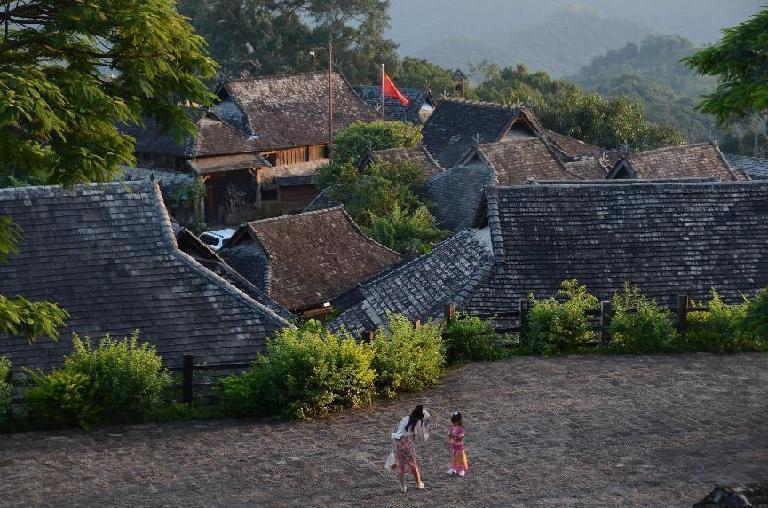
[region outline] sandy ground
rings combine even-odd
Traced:
[[[598,506],[689,506],[717,484],[764,483],[768,481],[768,363],[764,355],[701,356],[517,358],[490,364],[473,364],[451,372],[443,385],[421,396],[409,395],[320,421],[279,423],[228,420],[122,427],[90,432],[67,431],[0,436],[0,505],[113,506],[183,505],[200,506],[523,506],[532,504]],[[398,493],[396,476],[381,469],[389,447],[389,435],[399,419],[422,401],[436,418],[431,440],[417,447],[427,489]],[[445,438],[450,413],[458,408],[465,414],[470,471],[465,479],[445,475],[449,459]]]

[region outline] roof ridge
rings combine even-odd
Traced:
[[[579,188],[602,187],[641,186],[654,186],[679,187],[708,186],[717,185],[718,187],[725,186],[762,185],[768,186],[768,181],[762,180],[721,181],[708,177],[701,177],[701,181],[694,177],[690,180],[680,179],[667,179],[663,180],[641,179],[590,180],[570,181],[538,181],[534,180],[528,183],[515,185],[496,185],[494,188],[498,190],[517,189],[516,190],[534,187],[544,188],[545,187],[563,187]]]
[[[638,155],[643,155],[657,153],[677,149],[691,147],[696,147],[714,144],[710,141],[706,142],[692,143],[686,143],[675,145],[670,145],[654,149],[631,153],[629,154],[628,158],[632,159],[631,158]]]
[[[165,245],[169,248],[172,254],[187,265],[198,274],[206,278],[215,285],[254,310],[261,312],[276,320],[280,324],[290,326],[289,322],[267,306],[262,304],[240,290],[225,279],[199,263],[191,256],[183,252],[179,247],[172,227],[169,213],[163,202],[159,185],[156,181],[151,183],[153,189],[150,194],[150,201],[156,208],[159,224]]]
[[[304,217],[309,215],[325,213],[341,209],[343,212],[344,206],[342,205],[335,206],[296,214],[289,214],[266,218],[255,221],[251,221],[244,223],[251,227],[255,224],[260,224],[270,222],[274,222],[287,220],[291,218]]]
[[[440,102],[444,101],[459,104],[465,104],[475,106],[493,108],[511,111],[518,111],[523,108],[519,106],[507,105],[505,104],[487,101],[478,101],[455,97],[445,96],[441,96]]]
[[[296,77],[314,75],[326,75],[328,70],[323,70],[321,71],[311,71],[299,73],[282,73],[238,78],[227,80],[224,84],[252,81],[257,81],[274,78]],[[334,69],[333,72],[339,74],[338,70]]]
[[[375,240],[362,231],[360,227],[352,218],[346,211],[343,206],[340,206],[343,215],[348,221],[351,226],[363,239],[372,244],[388,251],[391,253],[395,254],[398,258],[402,259],[400,254]]]

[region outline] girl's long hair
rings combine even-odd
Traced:
[[[406,431],[410,430],[414,432],[415,426],[418,422],[423,420],[424,416],[424,410],[423,405],[417,405],[409,416],[408,422],[406,426]]]

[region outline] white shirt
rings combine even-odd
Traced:
[[[399,440],[406,435],[411,435],[415,437],[419,437],[426,442],[429,436],[429,428],[431,421],[431,416],[425,409],[423,420],[417,422],[413,430],[406,430],[407,424],[408,426],[409,416],[403,417],[400,421],[396,432],[391,434],[391,438],[395,440]]]

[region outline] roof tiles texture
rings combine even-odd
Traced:
[[[393,120],[421,124],[421,119],[419,114],[422,107],[429,99],[429,95],[427,91],[411,88],[399,88],[400,91],[409,101],[408,105],[402,105],[397,98],[386,97],[384,113],[386,120]],[[365,86],[361,85],[354,87],[355,92],[373,109],[380,113],[381,101],[381,86]]]
[[[631,178],[654,179],[680,178],[710,176],[717,176],[723,181],[735,181],[740,179],[732,170],[714,143],[701,143],[666,147],[659,149],[631,154],[627,161],[635,175],[630,175]],[[618,164],[622,164],[621,160]]]
[[[235,126],[246,124],[256,150],[270,150],[298,146],[324,144],[328,142],[328,74],[324,72],[302,74],[269,76],[230,81],[223,86],[226,94],[243,112],[245,120],[234,121]],[[333,99],[334,129],[341,130],[357,120],[368,121],[376,119],[376,114],[353,90],[340,73],[334,72],[332,81]]]
[[[332,300],[386,269],[400,262],[399,255],[365,236],[341,207],[300,214],[284,216],[250,223],[234,237],[230,244],[219,252],[225,260],[248,279],[258,286],[264,287],[272,299],[289,309],[301,309],[316,306]]]
[[[724,154],[725,158],[732,168],[741,170],[745,172],[753,179],[768,179],[768,159],[731,154]]]
[[[572,173],[568,172],[552,150],[541,138],[535,137],[507,140],[497,143],[481,145],[479,149],[481,154],[496,172],[496,184],[504,186],[523,184],[527,179],[546,180],[557,180],[580,179]]]
[[[386,312],[401,313],[413,320],[418,319],[425,321],[443,315],[445,305],[451,303],[460,304],[468,293],[479,281],[491,265],[492,253],[487,231],[465,230],[434,247],[432,251],[380,277],[362,285],[359,290],[363,300],[347,309],[327,325],[332,329],[338,329],[342,326],[355,335],[359,335],[362,331],[373,329],[386,322]]]
[[[438,104],[435,110],[425,124],[423,130],[424,144],[443,168],[451,168],[459,161],[479,138],[479,143],[493,143],[499,141],[518,117],[519,109],[495,104],[444,98]]]
[[[493,185],[493,172],[486,164],[476,163],[464,166],[460,165],[427,181],[424,187],[423,193],[427,200],[433,204],[432,211],[441,226],[454,231],[459,231],[477,226],[482,221],[480,216],[485,187]]]
[[[421,145],[404,148],[395,148],[375,151],[371,154],[373,158],[390,162],[407,161],[414,163],[420,167],[425,178],[430,178],[443,172],[444,170],[426,149]]]
[[[741,292],[751,294],[768,284],[768,194],[768,183],[750,182],[720,183],[635,183],[622,184],[583,184],[531,185],[495,189],[488,207],[496,213],[489,219],[495,231],[497,264],[469,301],[466,307],[475,312],[492,313],[516,308],[519,300],[532,293],[538,298],[553,296],[562,281],[575,277],[601,299],[607,299],[627,282],[637,285],[647,295],[655,298],[663,305],[670,305],[677,294],[685,294],[700,299],[706,298],[713,287],[729,301],[738,301]]]
[[[24,238],[19,245],[19,253],[10,256],[8,264],[0,264],[0,294],[21,295],[31,300],[53,300],[72,315],[58,343],[43,338],[31,346],[21,337],[0,337],[0,354],[9,356],[16,367],[45,368],[60,364],[70,345],[71,332],[98,338],[107,333],[120,337],[140,328],[142,339],[154,344],[167,365],[179,366],[183,353],[194,353],[198,363],[215,364],[250,361],[263,347],[265,337],[289,324],[272,311],[254,300],[179,250],[157,186],[149,182],[127,182],[115,184],[79,186],[72,190],[55,187],[31,187],[0,190],[0,215],[7,215],[24,230]]]

